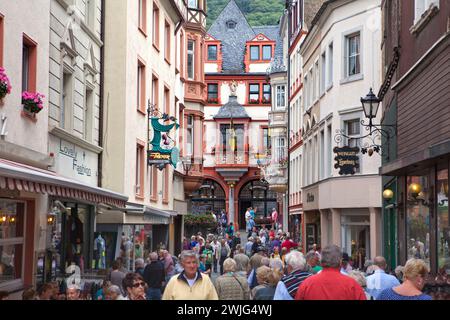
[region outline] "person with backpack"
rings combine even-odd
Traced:
[[[233,222],[229,222],[231,223],[228,225],[226,229],[226,233],[229,235],[230,239],[233,238],[234,232],[235,230],[234,229]]]

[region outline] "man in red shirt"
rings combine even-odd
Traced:
[[[296,300],[366,300],[366,296],[361,286],[352,278],[340,273],[340,266],[342,255],[342,253],[339,247],[335,245],[326,246],[322,251],[322,259],[321,263],[323,270],[319,273],[306,279],[300,286],[295,297]]]
[[[282,248],[285,247],[287,248],[287,253],[289,253],[291,249],[291,248],[298,247],[298,243],[295,242],[291,240],[289,236],[287,236],[285,240],[286,241],[283,241],[281,246]]]

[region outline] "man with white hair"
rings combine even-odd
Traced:
[[[150,262],[145,268],[143,277],[145,282],[146,282],[148,287],[146,295],[148,300],[161,300],[162,291],[162,287],[165,281],[165,273],[164,266],[163,262],[158,260],[158,256],[156,252],[153,252],[149,254]]]
[[[274,300],[294,300],[295,296],[300,285],[304,280],[312,275],[311,273],[307,271],[307,266],[306,261],[302,253],[298,251],[292,251],[286,255],[285,260],[286,267],[287,271],[287,275],[283,276],[278,283],[274,296]]]
[[[178,275],[174,275],[170,280],[167,285],[163,295],[162,300],[218,300],[217,292],[209,276],[201,273],[198,269],[199,263],[198,258],[195,252],[191,250],[184,250],[180,255],[180,261],[184,270]]]
[[[66,290],[66,299],[69,300],[80,300],[80,293],[81,291],[79,286],[75,284],[71,284],[73,285],[69,285]]]

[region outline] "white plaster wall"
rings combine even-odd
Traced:
[[[204,69],[205,73],[214,73],[218,72],[218,64],[216,63],[205,63],[204,65]]]
[[[0,115],[7,116],[5,141],[48,155],[47,142],[48,144],[49,84],[49,23],[50,1],[42,0],[31,1],[27,0],[18,0],[16,1],[0,1],[0,12],[4,17],[4,39],[3,66],[12,86],[11,94],[7,95],[4,100],[5,104],[0,109]],[[22,86],[22,56],[23,34],[27,35],[37,43],[37,64],[36,91],[45,95],[44,102],[44,109],[36,115],[38,121],[34,122],[21,116],[22,106],[21,102]]]
[[[323,94],[320,100],[320,117],[319,122],[333,113],[332,124],[333,138],[335,130],[343,128],[344,120],[355,118],[365,119],[361,106],[360,97],[366,96],[371,86],[376,93],[381,85],[381,53],[379,49],[381,41],[381,14],[379,6],[380,0],[365,0],[351,2],[334,10],[321,28],[319,35],[311,42],[305,50],[303,59],[305,63],[303,69],[305,74],[324,50],[333,42],[333,86]],[[362,79],[350,82],[344,82],[344,35],[350,31],[361,31],[361,69]],[[361,174],[376,174],[381,163],[380,155],[376,154],[371,157],[364,155],[360,155]],[[361,108],[352,113],[340,115],[339,111],[347,110]],[[333,168],[332,175],[338,177],[338,171]],[[360,133],[364,134],[364,128],[360,127]],[[313,48],[321,48],[312,53]],[[380,112],[375,122],[379,122]]]
[[[265,73],[270,66],[270,63],[250,63],[249,66],[249,72],[252,73]]]

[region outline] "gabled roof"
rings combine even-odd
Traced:
[[[240,74],[245,73],[244,60],[246,42],[254,39],[257,35],[262,34],[271,40],[276,42],[275,55],[275,60],[277,57],[282,58],[283,53],[282,40],[279,34],[279,25],[269,26],[251,27],[246,18],[234,0],[230,0],[208,30],[208,34],[212,37],[222,42],[223,63],[222,66],[223,73],[233,74],[238,73]],[[234,29],[227,28],[227,22],[231,20],[237,24]]]
[[[225,73],[231,73],[244,72],[244,56],[246,41],[254,37],[255,33],[248,23],[244,15],[237,5],[234,0],[230,0],[226,7],[225,7],[211,26],[208,32],[214,38],[222,41],[223,64],[222,68]],[[236,27],[233,29],[227,27],[227,22],[231,20],[236,23]]]
[[[242,118],[250,118],[243,106],[237,101],[237,97],[235,96],[230,96],[228,102],[222,106],[221,107],[218,112],[213,118],[216,119],[221,119]]]
[[[279,31],[279,25],[274,25],[272,26],[265,26],[253,27],[253,29],[257,34],[261,33],[263,34],[270,39],[276,42],[275,53],[274,59],[278,58],[282,59],[283,52],[283,48],[282,39],[280,36]]]

